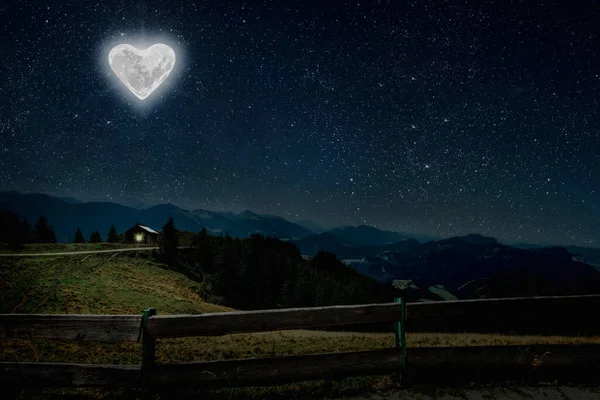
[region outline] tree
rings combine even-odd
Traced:
[[[236,295],[234,292],[234,286],[236,282],[237,276],[236,266],[234,258],[234,251],[233,242],[230,241],[226,242],[224,240],[216,250],[213,259],[213,268],[214,272],[211,277],[210,282],[216,295],[217,294],[226,297],[231,297]],[[232,304],[232,300],[228,300]]]
[[[30,225],[26,217],[23,221],[21,229],[21,237],[22,243],[29,243],[31,240],[32,230]]]
[[[48,223],[44,216],[40,216],[34,227],[34,241],[38,243],[56,243],[56,237],[54,232],[52,228]]]
[[[110,227],[109,232],[107,236],[107,240],[106,241],[110,243],[115,243],[119,241],[118,235],[115,227],[113,223]]]
[[[174,220],[171,216],[162,229],[162,231],[158,236],[159,254],[160,258],[171,266],[177,265],[178,261],[179,234],[174,224]]]
[[[52,226],[49,226],[49,234],[48,239],[50,243],[56,243],[57,241],[54,230],[53,230]]]
[[[85,240],[81,231],[78,227],[74,237],[74,243],[85,243]]]
[[[90,236],[89,243],[98,243],[102,241],[101,239],[100,232],[98,231],[93,231]]]
[[[201,268],[208,270],[212,267],[213,263],[213,256],[214,256],[211,245],[211,239],[205,226],[201,231],[193,236],[191,241],[193,247],[195,251],[195,258],[199,263]]]
[[[130,230],[129,230],[125,232],[123,236],[126,243],[130,243],[134,242],[134,235],[132,231]]]
[[[15,250],[22,249],[23,247],[22,223],[17,214],[7,211],[0,211],[0,242],[4,242],[8,243],[9,247]]]

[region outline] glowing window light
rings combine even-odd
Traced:
[[[144,240],[144,236],[143,233],[139,233],[135,234],[135,240],[138,242],[142,242]]]

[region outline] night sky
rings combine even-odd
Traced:
[[[148,205],[170,202],[184,208],[271,213],[292,220],[309,220],[324,226],[369,224],[380,228],[440,236],[479,233],[512,241],[600,246],[600,6],[587,1],[535,7],[506,1],[323,1],[173,1],[3,1],[0,5],[0,189],[133,204],[138,200]],[[127,92],[108,67],[107,56],[112,46],[122,43],[150,45],[159,42],[171,45],[177,53],[177,65],[165,83],[144,102]]]

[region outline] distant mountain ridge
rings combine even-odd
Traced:
[[[299,221],[296,221],[295,223],[305,228],[314,233],[319,234],[326,231],[326,229],[319,225],[311,221],[303,220]]]
[[[71,242],[76,229],[80,228],[85,238],[92,232],[98,230],[104,240],[111,224],[115,224],[118,232],[122,232],[139,222],[159,231],[171,215],[178,229],[197,232],[205,227],[215,233],[228,233],[234,237],[247,237],[254,233],[260,233],[266,236],[295,239],[307,236],[314,233],[305,228],[279,217],[266,215],[259,215],[247,210],[239,214],[226,212],[222,213],[199,209],[190,211],[171,204],[162,204],[143,209],[139,209],[110,202],[80,202],[75,198],[62,199],[43,194],[23,194],[13,191],[0,193],[0,209],[14,212],[22,218],[27,218],[32,226],[41,215],[45,215],[54,229],[58,241]]]
[[[335,234],[332,230],[321,234],[306,237],[292,242],[300,249],[302,254],[314,256],[319,250],[323,250],[331,252],[335,254],[341,259],[347,259],[360,258],[378,254],[389,251],[404,252],[415,246],[419,245],[419,242],[411,238],[388,244],[378,244],[372,245],[356,244]]]
[[[545,295],[558,295],[600,293],[600,249],[573,246],[559,247],[522,244],[518,247],[501,244],[496,238],[473,234],[422,243],[402,233],[382,230],[370,226],[342,227],[319,233],[278,216],[259,214],[246,210],[240,213],[218,212],[200,209],[186,210],[172,204],[162,204],[143,209],[107,202],[80,202],[72,198],[62,199],[42,194],[23,194],[16,192],[0,192],[0,210],[10,211],[28,219],[32,226],[40,215],[45,215],[52,226],[59,241],[71,242],[76,229],[80,228],[87,239],[92,231],[100,230],[103,240],[111,224],[115,224],[118,232],[122,232],[139,222],[159,231],[169,217],[173,217],[178,229],[197,232],[206,227],[214,236],[227,232],[234,237],[247,237],[255,233],[288,240],[298,247],[303,255],[315,256],[319,250],[329,251],[359,272],[382,282],[404,287],[405,295],[412,300],[433,300]]]
[[[435,249],[441,246],[452,246],[457,240],[475,245],[500,245],[495,238],[473,234],[457,238],[443,239],[422,235],[383,230],[365,225],[340,227],[327,230],[309,221],[292,222],[278,216],[259,214],[246,210],[240,213],[211,211],[202,209],[187,210],[172,204],[162,204],[142,209],[109,202],[83,202],[73,197],[60,198],[38,193],[24,194],[16,191],[0,192],[0,209],[14,212],[21,217],[26,217],[32,226],[41,215],[46,216],[53,227],[59,241],[70,242],[77,228],[81,229],[86,240],[91,232],[98,230],[104,240],[110,224],[115,224],[118,232],[122,232],[139,222],[159,231],[169,217],[173,216],[177,227],[182,230],[197,232],[206,227],[213,235],[227,232],[234,237],[247,237],[254,233],[290,240],[300,248],[302,254],[313,256],[320,250],[326,250],[334,253],[341,259],[360,259],[364,257],[388,259],[395,253],[404,253],[417,246],[421,249]],[[600,249],[572,246],[562,246],[580,261],[600,269]],[[515,249],[544,249],[553,247],[522,243],[508,246]]]
[[[361,225],[359,226],[349,226],[332,229],[329,232],[347,241],[351,244],[358,245],[384,245],[410,239],[404,235],[397,232],[381,230],[367,225]]]
[[[363,273],[383,282],[411,282],[413,296],[430,299],[432,295],[447,297],[454,296],[460,299],[479,298],[582,294],[600,293],[600,272],[579,255],[571,253],[566,247],[546,247],[522,249],[501,244],[494,238],[477,235],[467,235],[413,246],[406,251],[398,252],[386,252],[346,263]]]
[[[546,246],[537,244],[525,243],[518,243],[511,246],[514,247],[524,249],[536,249],[558,247],[562,247],[568,250],[572,255],[581,257],[585,262],[596,267],[596,268],[600,269],[600,249],[580,246],[561,246],[557,245],[551,246]]]
[[[86,239],[92,231],[99,230],[103,239],[111,223],[115,225],[118,232],[122,232],[138,222],[142,223],[159,231],[168,218],[172,216],[178,229],[196,232],[205,227],[213,234],[226,233],[234,237],[246,237],[254,233],[296,241],[314,236],[313,242],[316,249],[307,254],[314,255],[318,249],[332,248],[325,242],[321,243],[319,235],[330,231],[343,242],[350,241],[349,246],[355,248],[347,254],[340,253],[340,257],[353,256],[367,252],[386,250],[380,246],[388,246],[388,250],[397,250],[398,246],[393,247],[394,243],[416,238],[421,241],[434,240],[428,236],[407,234],[383,230],[374,227],[363,225],[355,227],[349,226],[327,230],[310,221],[292,222],[278,216],[257,213],[247,210],[240,213],[211,211],[202,209],[187,210],[170,203],[141,208],[111,202],[99,201],[85,202],[73,197],[60,198],[38,193],[24,194],[16,191],[0,192],[0,210],[8,210],[28,219],[32,225],[42,215],[46,216],[56,232],[58,241],[67,242],[71,241],[75,231],[80,227]],[[142,203],[129,198],[128,204]],[[357,252],[356,246],[364,247]],[[398,245],[403,249],[406,245]]]
[[[60,199],[68,203],[73,204],[79,204],[84,202],[80,200],[73,197],[61,197],[58,199]]]

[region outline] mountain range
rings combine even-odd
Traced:
[[[53,227],[59,241],[70,242],[76,229],[80,228],[86,237],[93,231],[107,232],[110,224],[115,224],[118,232],[122,232],[138,222],[159,231],[166,221],[172,216],[178,229],[195,232],[205,227],[213,234],[228,233],[235,237],[246,237],[254,233],[258,233],[294,242],[300,249],[303,254],[311,256],[316,254],[318,250],[326,250],[336,253],[340,259],[354,258],[375,255],[388,251],[403,251],[415,245],[442,240],[443,238],[424,235],[383,230],[368,225],[338,227],[328,230],[310,221],[292,222],[278,216],[257,213],[247,210],[240,213],[211,211],[202,209],[187,210],[172,204],[162,204],[146,208],[137,208],[111,202],[85,202],[73,197],[60,198],[38,193],[24,194],[16,191],[0,192],[0,209],[14,212],[22,218],[27,218],[32,226],[41,215],[46,216]],[[583,256],[587,262],[600,267],[600,249],[572,246],[559,246],[566,248],[569,252]],[[537,244],[518,243],[511,246],[516,248],[529,249],[548,247]],[[473,235],[470,240],[476,240],[477,235]]]
[[[246,237],[254,233],[283,238],[296,239],[313,234],[313,232],[299,225],[276,216],[266,215],[259,215],[247,210],[239,214],[198,209],[194,210],[186,210],[171,204],[163,204],[148,208],[140,209],[109,202],[82,202],[72,198],[58,198],[43,194],[24,194],[13,191],[0,193],[0,210],[7,210],[15,213],[22,218],[27,218],[32,226],[41,215],[46,217],[54,230],[58,241],[71,242],[76,228],[80,228],[85,237],[95,230],[99,230],[103,235],[107,233],[110,225],[114,224],[118,232],[123,232],[139,222],[158,231],[172,216],[178,229],[197,232],[205,227],[215,234],[228,232],[233,237]]]
[[[517,248],[499,243],[495,238],[472,234],[461,237],[456,237],[415,245],[404,251],[387,251],[358,260],[347,260],[347,264],[352,266],[360,272],[380,281],[391,283],[405,292],[409,297],[426,300],[437,300],[551,295],[566,295],[600,293],[600,270],[589,264],[581,254],[572,254],[568,249],[560,247]]]
[[[104,236],[112,223],[119,232],[123,232],[138,222],[159,231],[171,215],[178,229],[196,233],[205,227],[213,234],[227,233],[234,237],[246,237],[256,233],[296,242],[306,238],[316,244],[316,249],[330,249],[327,236],[319,237],[327,230],[310,221],[292,222],[278,216],[257,213],[247,210],[240,213],[218,212],[203,209],[187,210],[172,204],[162,204],[147,208],[137,208],[110,202],[84,202],[72,197],[60,198],[38,193],[25,194],[14,191],[0,192],[0,209],[14,212],[22,218],[27,218],[32,226],[40,216],[44,215],[52,226],[59,242],[70,242],[78,227],[86,238],[97,229]],[[340,254],[339,257],[356,256],[363,256],[374,251],[371,247],[385,246],[417,236],[421,241],[433,240],[433,237],[380,230],[369,226],[363,225],[356,227],[350,226],[335,228],[330,232],[354,249],[347,254]],[[367,247],[357,252],[355,248],[363,246]],[[306,255],[315,255],[317,250],[311,251]]]
[[[0,193],[0,210],[10,211],[28,219],[31,225],[43,214],[55,230],[58,241],[70,242],[77,228],[81,229],[85,238],[98,229],[104,236],[112,223],[120,234],[138,222],[160,231],[169,217],[173,217],[177,228],[186,231],[197,232],[206,227],[213,236],[227,233],[234,237],[247,237],[255,233],[278,238],[296,245],[305,256],[315,256],[320,249],[331,252],[358,271],[377,280],[400,288],[413,300],[434,300],[516,296],[525,295],[600,293],[600,249],[571,246],[544,246],[522,243],[511,246],[499,243],[497,239],[476,234],[442,239],[383,230],[364,225],[339,227],[328,231],[309,221],[292,222],[278,216],[259,214],[246,210],[240,213],[208,211],[203,209],[187,210],[168,203],[140,209],[109,202],[83,202],[73,198],[58,198],[43,194],[25,194],[12,191]]]

